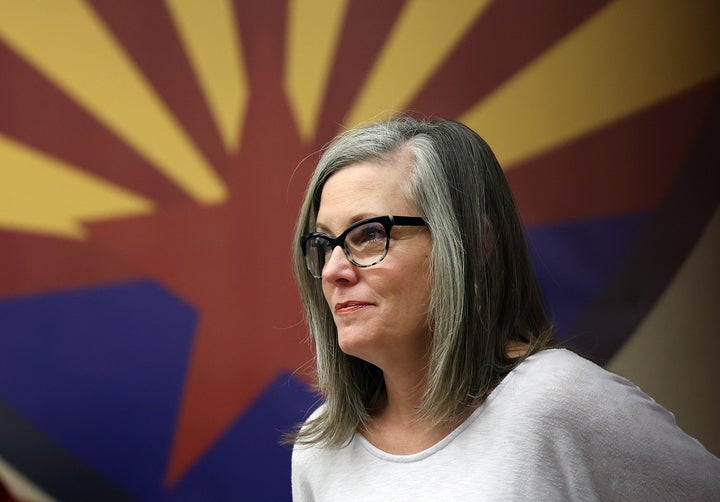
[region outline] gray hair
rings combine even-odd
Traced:
[[[425,219],[432,236],[430,263],[431,288],[428,321],[430,336],[428,376],[417,418],[439,425],[454,425],[481,403],[500,380],[523,358],[554,343],[552,331],[543,309],[542,299],[531,268],[517,210],[502,170],[490,148],[480,136],[462,124],[451,121],[421,121],[406,116],[348,131],[334,139],[326,148],[309,182],[296,227],[295,243],[304,234],[314,231],[323,187],[330,176],[342,168],[367,160],[386,165],[403,153],[409,153],[413,163],[405,188],[406,195]],[[345,354],[339,349],[336,328],[319,280],[312,277],[306,268],[301,248],[296,244],[294,250],[294,270],[310,333],[315,346],[318,388],[325,402],[322,412],[292,437],[297,442],[341,446],[359,429],[369,424],[371,412],[383,403],[385,392],[382,370],[369,363]],[[508,356],[507,345],[515,340],[531,347],[521,359]]]

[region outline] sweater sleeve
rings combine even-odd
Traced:
[[[322,462],[318,461],[318,445],[301,445],[295,444],[293,448],[291,459],[291,478],[292,498],[294,502],[311,502],[315,500],[311,479],[313,470],[322,469]],[[321,405],[313,411],[307,419],[305,424],[315,419],[322,413],[324,405]]]
[[[294,502],[310,502],[314,499],[311,487],[307,478],[307,470],[309,461],[307,449],[298,446],[294,446],[292,454],[291,484],[292,492],[292,498]]]
[[[543,363],[548,365],[534,397],[544,425],[546,447],[560,466],[572,494],[574,485],[579,498],[595,498],[601,500],[720,500],[720,460],[708,452],[699,442],[682,431],[671,414],[629,381],[575,355],[563,351],[555,357],[570,358],[570,364],[553,364],[553,358],[546,358]],[[590,489],[594,496],[586,497],[585,489]]]

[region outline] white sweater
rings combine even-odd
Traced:
[[[292,488],[294,501],[464,501],[468,500],[629,501],[720,501],[720,460],[705,450],[701,444],[677,427],[673,416],[630,382],[566,350],[552,349],[535,354],[515,368],[468,419],[449,435],[427,450],[412,455],[395,455],[379,450],[358,433],[344,448],[324,448],[316,446],[295,446],[292,459]]]

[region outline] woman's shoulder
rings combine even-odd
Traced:
[[[312,408],[309,409],[306,414],[306,418],[303,420],[302,424],[299,429],[300,436],[304,432],[306,432],[313,422],[317,421],[321,417],[324,412],[325,414],[326,405],[325,403],[321,403]],[[296,442],[296,446],[302,446],[305,444],[301,441],[297,443]]]
[[[632,405],[655,405],[654,401],[631,382],[623,377],[608,371],[595,363],[567,349],[546,349],[530,356],[515,369],[512,383],[516,393],[521,393],[527,400],[528,405],[542,412],[568,417],[582,417],[616,413],[618,409],[622,409]]]
[[[594,362],[568,349],[562,348],[548,348],[540,351],[530,356],[518,365],[514,371],[522,377],[529,377],[535,382],[544,387],[570,383],[581,386],[615,383],[635,386],[627,380],[619,375],[609,372]]]
[[[301,466],[313,462],[307,459],[312,459],[317,453],[317,445],[313,442],[306,442],[301,439],[296,439],[292,451],[292,458],[293,470],[294,470]],[[300,427],[298,436],[301,436],[305,431],[306,433],[310,423],[318,418],[323,412],[324,404],[321,404],[312,410]]]
[[[321,403],[313,409],[309,410],[309,415],[305,420],[305,424],[306,424],[315,420],[325,412],[326,405],[325,403]]]
[[[546,348],[531,355],[524,360],[517,368],[530,368],[535,372],[546,372],[560,378],[575,376],[578,372],[585,373],[594,373],[598,371],[604,371],[599,365],[568,349],[564,348]]]
[[[576,465],[584,462],[598,472],[597,479],[612,479],[616,488],[624,487],[631,494],[642,486],[641,479],[653,484],[655,493],[662,496],[662,487],[673,486],[678,493],[712,493],[716,495],[720,492],[720,461],[706,450],[699,442],[682,431],[677,425],[674,416],[633,383],[568,350],[562,349],[547,349],[530,356],[513,371],[511,392],[503,391],[507,401],[514,401],[523,408],[514,414],[536,427],[539,440],[572,457]]]
[[[593,362],[565,349],[548,349],[533,355],[517,367],[518,374],[514,376],[513,396],[521,405],[521,412],[536,422],[551,426],[548,430],[552,434],[564,434],[584,438],[588,445],[601,443],[604,448],[623,450],[632,444],[639,448],[638,443],[666,443],[671,436],[680,443],[697,442],[684,434],[677,426],[674,415],[626,378],[606,370]]]

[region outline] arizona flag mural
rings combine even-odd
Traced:
[[[318,403],[312,388],[312,355],[290,269],[293,224],[305,184],[322,145],[345,127],[401,111],[462,120],[488,139],[505,168],[526,225],[529,244],[559,339],[595,360],[630,377],[677,415],[680,424],[718,455],[720,378],[711,357],[718,352],[720,149],[720,7],[715,0],[545,0],[257,0],[0,0],[0,479],[19,500],[107,501],[290,500],[290,450],[278,440]]]

